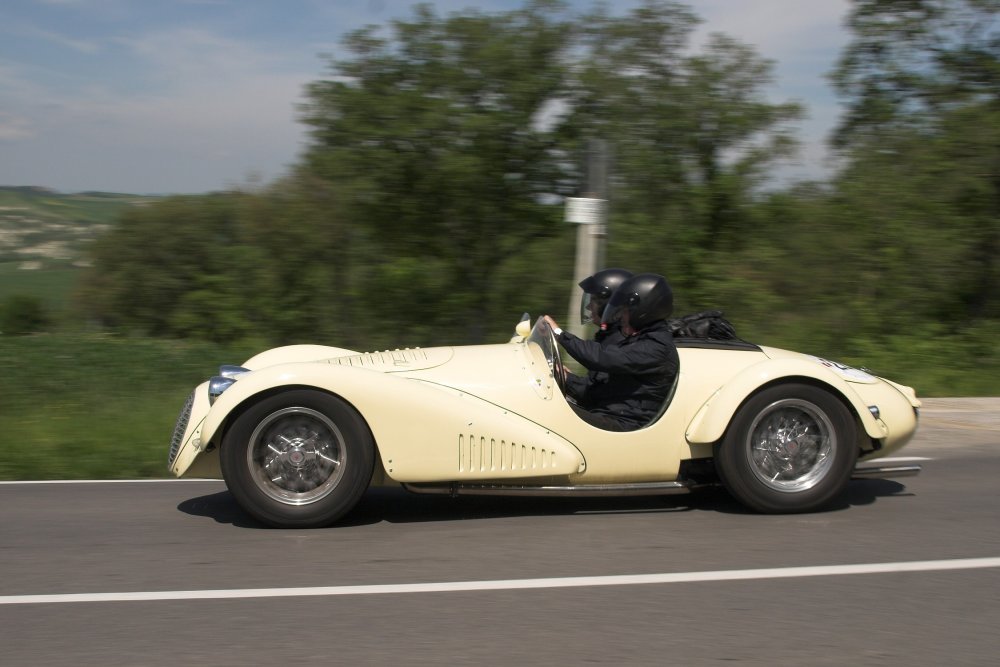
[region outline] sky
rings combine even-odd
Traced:
[[[330,76],[324,55],[342,53],[341,36],[356,28],[411,16],[413,0],[4,0],[0,6],[0,185],[34,185],[65,192],[97,191],[151,194],[192,193],[260,186],[284,175],[306,146],[307,136],[297,112],[306,84]],[[781,167],[784,179],[822,178],[830,167],[825,142],[841,111],[826,76],[849,39],[843,27],[850,0],[689,0],[685,3],[704,21],[693,39],[695,50],[710,32],[721,32],[754,46],[759,54],[775,62],[775,83],[767,92],[773,101],[797,100],[805,106],[808,117],[797,126],[801,149],[796,160]],[[471,7],[486,12],[508,11],[524,4],[518,0],[437,0],[433,4],[439,15]],[[610,3],[617,14],[639,3],[631,0]],[[591,0],[570,0],[569,5],[582,11],[592,6]]]

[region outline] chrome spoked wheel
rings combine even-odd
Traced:
[[[344,436],[335,424],[324,414],[308,407],[288,407],[269,414],[258,423],[251,436],[246,452],[246,462],[253,482],[265,496],[282,504],[298,506],[314,503],[329,495],[341,481],[347,464],[347,448]]]
[[[811,402],[799,399],[784,399],[772,403],[759,413],[747,432],[746,451],[751,470],[758,480],[771,489],[786,492],[800,492],[814,487],[829,473],[833,463],[832,453],[836,450],[836,432],[827,414]]]
[[[360,499],[372,478],[376,449],[370,429],[356,409],[339,397],[308,388],[295,388],[277,392],[246,405],[226,431],[219,456],[222,472],[228,488],[242,508],[259,521],[275,527],[306,528],[328,526],[348,513]]]
[[[713,446],[715,463],[720,479],[733,496],[752,510],[770,513],[788,513],[813,511],[828,506],[845,492],[857,457],[857,434],[854,417],[847,406],[831,391],[815,385],[789,382],[768,387],[749,397],[735,414],[724,437]]]

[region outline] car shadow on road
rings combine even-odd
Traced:
[[[719,487],[707,487],[688,494],[659,496],[584,498],[470,496],[455,497],[413,494],[399,488],[379,488],[369,490],[352,512],[332,527],[344,527],[391,523],[445,522],[517,517],[599,514],[671,513],[699,511],[728,514],[755,514]],[[186,514],[211,518],[216,522],[240,528],[269,528],[245,513],[227,490],[182,501],[177,509]],[[844,497],[825,511],[839,511],[855,506],[872,504],[880,497],[906,495],[904,485],[889,480],[852,480]]]
[[[251,517],[241,508],[228,490],[200,496],[183,501],[176,507],[179,511],[192,516],[200,516],[210,518],[221,524],[228,524],[242,528],[268,528]]]
[[[676,513],[701,510],[740,513],[746,512],[722,489],[706,489],[683,495],[597,498],[508,497],[490,496],[463,496],[455,497],[415,494],[396,488],[370,489],[352,512],[334,525],[342,527],[392,523],[445,522],[528,516],[551,516],[589,514]],[[176,508],[185,514],[210,518],[218,523],[229,524],[239,528],[268,528],[243,511],[229,491],[222,491],[185,500]]]
[[[911,496],[915,494],[906,492],[906,486],[893,480],[879,479],[854,479],[849,482],[846,493],[816,513],[825,513],[843,511],[856,506],[873,505],[879,498],[893,496]],[[720,488],[714,490],[720,494],[719,498],[701,505],[699,509],[709,510],[729,514],[756,514],[732,498],[727,492]]]
[[[886,479],[859,479],[850,481],[846,496],[846,503],[851,506],[868,505],[873,504],[879,498],[893,496],[914,496],[914,492],[908,492],[905,485],[897,481]]]

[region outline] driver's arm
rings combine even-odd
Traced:
[[[622,373],[633,375],[641,375],[661,372],[675,365],[669,347],[665,345],[632,344],[604,346],[597,342],[582,339],[566,331],[563,331],[556,337],[567,353],[589,370],[615,374]]]

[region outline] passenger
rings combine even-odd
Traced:
[[[606,373],[607,380],[599,391],[589,391],[581,405],[570,405],[582,419],[599,428],[614,431],[631,431],[645,426],[658,412],[670,391],[679,369],[679,357],[666,321],[673,309],[672,291],[664,276],[646,273],[633,276],[622,283],[612,296],[602,317],[602,325],[620,327],[622,337],[606,346],[596,341],[588,341],[561,330],[550,316],[545,319],[568,354],[589,370]]]
[[[610,268],[598,272],[584,279],[579,285],[583,291],[581,302],[581,324],[591,323],[598,327],[593,340],[605,345],[621,342],[622,335],[617,325],[602,325],[603,313],[611,296],[618,287],[634,274],[624,269]],[[567,396],[580,405],[587,405],[602,402],[601,394],[606,388],[608,374],[600,371],[589,371],[585,377],[566,372],[565,387]]]

